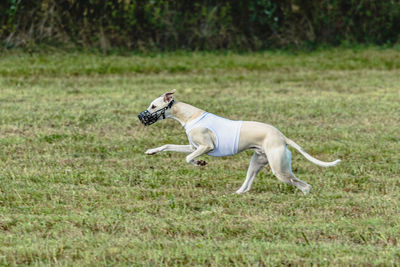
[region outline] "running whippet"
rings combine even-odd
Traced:
[[[182,102],[175,101],[173,96],[175,89],[164,94],[152,101],[148,109],[139,114],[140,121],[145,125],[149,125],[166,118],[171,118],[179,121],[185,129],[190,145],[178,145],[168,144],[155,148],[147,150],[145,154],[152,155],[162,151],[169,151],[187,153],[186,161],[191,164],[201,166],[207,163],[201,160],[196,160],[200,155],[206,154],[213,156],[226,156],[233,155],[248,149],[253,149],[254,153],[251,159],[246,178],[243,185],[235,192],[239,194],[249,191],[255,177],[260,170],[269,163],[272,171],[279,180],[288,184],[296,186],[306,195],[312,187],[294,176],[291,169],[291,153],[288,149],[288,145],[296,149],[308,160],[317,165],[324,167],[336,166],[341,160],[339,159],[332,162],[324,162],[317,159],[308,154],[298,145],[293,141],[286,137],[277,129],[270,125],[258,122],[248,121],[234,121],[222,118],[190,105]]]

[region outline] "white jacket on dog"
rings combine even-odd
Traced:
[[[206,128],[214,133],[216,140],[215,148],[206,154],[208,155],[216,157],[228,156],[236,154],[238,150],[238,146],[242,121],[235,121],[220,117],[208,112],[204,112],[202,115],[186,124],[184,127],[190,143],[192,145],[196,148],[199,146],[193,142],[189,136],[190,131],[194,129],[199,127]]]

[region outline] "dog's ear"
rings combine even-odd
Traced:
[[[176,91],[176,89],[175,89],[171,90],[171,91],[164,94],[164,102],[168,103],[169,102],[172,100],[172,96]]]

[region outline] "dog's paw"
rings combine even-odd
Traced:
[[[157,153],[159,151],[156,149],[149,149],[144,153],[148,155],[153,155]]]
[[[243,189],[241,188],[234,193],[239,194],[243,194],[247,192],[248,191],[250,190],[246,189]]]
[[[207,162],[203,160],[199,160],[196,162],[197,166],[203,166],[207,165]]]
[[[307,187],[301,189],[302,193],[305,195],[307,195],[310,191],[312,187],[309,185],[305,186]]]

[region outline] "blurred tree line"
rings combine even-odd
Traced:
[[[338,45],[344,43],[393,44],[400,42],[400,1],[388,0],[219,0],[180,1],[162,0],[89,0],[84,1],[74,0],[1,0],[0,5],[0,32],[1,42],[5,47],[32,46],[43,43],[52,45],[94,47],[106,50],[113,48],[123,48],[143,50],[173,50],[177,49],[200,50],[229,49],[242,50],[311,45]]]

